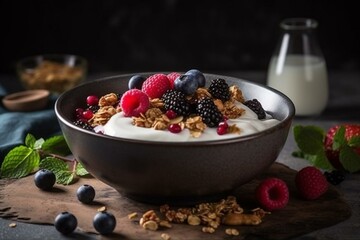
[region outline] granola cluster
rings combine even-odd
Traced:
[[[138,117],[133,117],[133,123],[135,126],[147,128],[153,128],[156,130],[163,130],[167,129],[170,124],[181,123],[184,117],[180,116],[173,119],[169,119],[160,109],[155,107],[156,108],[149,108],[146,112],[145,114],[140,114],[140,116]]]
[[[214,233],[218,229],[220,225],[236,226],[243,225],[257,225],[261,223],[265,215],[269,213],[260,208],[253,209],[250,213],[244,213],[244,209],[238,204],[236,198],[233,196],[229,196],[225,199],[223,199],[218,202],[206,203],[202,203],[190,208],[184,208],[172,209],[167,204],[160,206],[160,214],[162,214],[164,219],[161,219],[154,210],[150,210],[144,213],[138,223],[145,229],[155,231],[162,227],[163,228],[172,228],[172,223],[181,223],[193,226],[202,226],[201,231],[205,233]],[[226,234],[235,236],[240,234],[238,230],[234,228],[227,228],[225,231]],[[137,213],[131,213],[128,218],[133,220],[137,217]]]
[[[119,100],[118,96],[114,93],[110,93],[101,97],[98,104],[99,108],[94,114],[92,118],[89,121],[90,125],[94,127],[100,125],[104,125],[109,121],[111,117],[121,110],[122,109],[117,108],[117,105]]]
[[[172,209],[167,205],[160,206],[160,212],[164,214],[166,219],[170,222],[181,223],[187,222],[190,225],[203,225],[202,231],[204,232],[213,233],[219,227],[222,222],[223,217],[230,213],[243,214],[244,210],[237,202],[235,197],[231,196],[227,198],[215,203],[202,203],[192,208],[180,208],[176,210]]]

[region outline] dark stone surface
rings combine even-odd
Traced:
[[[359,69],[359,31],[355,3],[343,3],[320,0],[316,1],[309,0],[295,1],[278,0],[272,1],[239,1],[235,0],[221,1],[194,1],[166,0],[148,1],[144,0],[132,1],[120,1],[112,0],[100,1],[90,0],[68,1],[35,1],[3,0],[0,4],[0,24],[2,44],[0,46],[1,57],[0,62],[0,73],[14,73],[14,63],[19,59],[26,56],[45,53],[71,53],[84,56],[90,61],[90,72],[113,71],[144,71],[185,70],[196,67],[204,71],[231,70],[265,70],[278,38],[278,24],[285,17],[312,17],[319,21],[318,37],[330,69],[350,70]]]

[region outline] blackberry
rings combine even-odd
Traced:
[[[324,172],[324,175],[329,183],[333,185],[337,185],[341,183],[341,182],[345,180],[345,176],[343,172],[338,170],[334,170],[330,172]]]
[[[88,105],[87,110],[91,110],[94,114],[95,113],[99,110],[100,107],[97,105]]]
[[[265,119],[266,115],[265,111],[262,106],[260,102],[256,99],[252,99],[254,100],[249,100],[244,102],[244,104],[257,114],[259,120],[260,119]]]
[[[230,99],[230,96],[229,87],[225,80],[220,78],[210,81],[212,82],[211,83],[208,89],[209,93],[214,97],[212,98],[221,99],[222,101],[226,101]]]
[[[185,94],[179,91],[175,90],[168,90],[168,91],[164,93],[161,99],[164,103],[164,106],[165,110],[172,110],[179,116],[188,116],[190,113],[190,105],[186,98]]]
[[[209,127],[217,127],[219,123],[223,120],[223,116],[222,114],[214,103],[212,99],[208,98],[203,98],[199,100],[198,101],[198,102],[196,110],[198,115],[202,117],[203,122]]]
[[[85,121],[81,119],[77,120],[72,123],[77,126],[86,130],[93,131],[93,127],[88,123]]]

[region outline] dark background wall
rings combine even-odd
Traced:
[[[318,38],[330,69],[343,70],[360,70],[359,13],[354,1],[326,1],[304,0],[300,1],[280,0],[267,1],[253,0],[192,1],[170,0],[143,1],[137,0],[105,0],[101,1],[83,0],[49,0],[45,1],[1,0],[0,9],[1,44],[0,61],[0,72],[12,74],[14,63],[19,59],[26,56],[45,53],[69,53],[81,55],[88,58],[91,72],[110,71],[159,71],[186,70],[190,68],[197,68],[210,71],[223,70],[266,70],[268,63],[277,41],[279,32],[278,25],[283,18],[292,17],[312,17],[319,21]]]

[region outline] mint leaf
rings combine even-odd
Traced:
[[[344,126],[340,126],[337,130],[334,136],[333,140],[333,144],[332,146],[333,150],[339,150],[342,146],[347,144],[347,142],[345,136],[345,128]]]
[[[44,144],[44,140],[45,139],[41,138],[37,140],[36,141],[33,147],[33,148],[39,150],[37,149],[41,149],[43,142]]]
[[[27,146],[29,148],[34,148],[35,142],[36,142],[36,138],[31,134],[27,134],[25,138],[25,146]]]
[[[348,145],[351,147],[360,147],[360,136],[353,136],[355,137],[351,137],[348,142]]]
[[[319,152],[319,153],[315,155],[309,154],[305,154],[304,152],[300,151],[294,151],[292,154],[292,156],[300,158],[302,158],[309,161],[309,163],[316,167],[326,170],[331,170],[335,169],[333,167],[328,160],[326,156],[325,152]]]
[[[318,127],[314,126],[302,126],[298,125],[293,128],[294,136],[296,142],[301,151],[302,151],[307,154],[310,154],[315,155],[320,152],[324,150],[323,141],[325,134],[324,130]]]
[[[40,161],[40,168],[45,169],[47,169],[53,172],[55,172],[54,173],[56,177],[56,181],[58,184],[62,184],[66,185],[70,184],[74,181],[74,177],[75,173],[69,169],[69,165],[63,161],[59,159],[52,157],[47,157]]]
[[[326,170],[332,170],[334,169],[330,162],[328,160],[326,156],[325,152],[319,152],[318,154],[314,155],[306,154],[304,155],[304,159],[308,160],[312,165],[318,168]]]
[[[64,156],[71,154],[71,152],[66,142],[64,137],[61,135],[57,136],[55,136],[45,140],[45,141],[42,145],[42,150],[47,153],[58,154]]]
[[[5,157],[3,162],[1,166],[1,177],[10,178],[20,178],[28,175],[34,171],[39,165],[40,157],[39,153],[31,148],[24,146],[18,146],[11,150]],[[34,143],[30,136],[27,143],[31,146]]]
[[[301,158],[305,158],[305,154],[301,151],[300,150],[298,151],[294,151],[292,154],[293,157]]]
[[[68,185],[73,183],[74,181],[75,183],[75,173],[74,173],[70,171],[59,171],[61,172],[57,172],[56,177],[57,178],[56,182],[59,184]]]
[[[346,145],[345,145],[341,147],[339,159],[340,158],[341,163],[346,170],[352,173],[360,170],[360,156],[350,147]]]
[[[76,174],[79,176],[83,176],[90,175],[89,173],[83,166],[79,161],[76,167]]]

